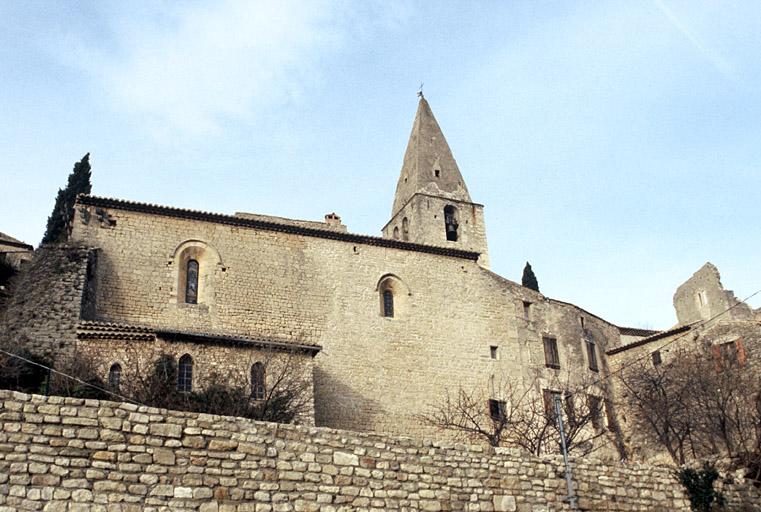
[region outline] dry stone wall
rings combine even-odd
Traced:
[[[514,451],[441,443],[317,428],[271,424],[218,416],[176,412],[102,401],[28,395],[0,390],[0,510],[100,510],[107,511],[170,510],[233,511],[460,510],[542,512],[568,509],[562,464],[559,458],[541,459]],[[574,462],[574,475],[582,511],[680,511],[689,509],[682,491],[667,469],[644,466],[605,465],[592,460]],[[732,510],[760,510],[761,497],[756,489],[739,479],[725,489]]]

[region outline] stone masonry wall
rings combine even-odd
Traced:
[[[584,329],[596,332],[600,372],[605,373],[604,348],[619,336],[612,325],[497,276],[468,259],[248,227],[108,208],[109,224],[76,220],[71,236],[80,243],[100,248],[97,270],[97,319],[176,329],[278,339],[317,344],[324,348],[315,358],[315,420],[318,426],[409,435],[431,435],[416,417],[458,389],[486,389],[490,382],[505,379],[538,390],[595,379],[598,374],[590,370],[583,347]],[[206,251],[200,266],[199,304],[183,304],[178,298],[177,249],[192,245]],[[403,291],[396,299],[393,319],[381,315],[378,285],[385,276],[394,275]],[[542,335],[556,336],[558,342],[562,368],[552,369],[545,366]],[[523,300],[531,302],[531,314],[524,318]],[[579,323],[582,313],[587,318],[585,328]],[[491,346],[496,347],[496,358],[491,357]],[[78,219],[95,218],[79,214]]]
[[[86,248],[61,245],[48,245],[37,250],[32,261],[26,264],[13,285],[14,292],[0,323],[0,342],[10,343],[13,348],[23,346],[38,355],[53,361],[76,342],[76,326],[81,315],[85,293],[88,264],[95,256]]]
[[[263,423],[224,417],[175,412],[102,401],[28,395],[0,390],[0,510],[96,511],[183,510],[220,511],[457,510],[541,512],[567,509],[562,463],[558,458],[539,459],[518,452],[323,429]],[[591,460],[574,462],[574,476],[582,511],[688,511],[684,494],[666,467],[607,465]],[[729,499],[729,510],[761,510],[759,490],[738,479],[724,489]]]

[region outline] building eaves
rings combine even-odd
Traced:
[[[694,324],[689,324],[673,329],[660,332],[654,335],[628,344],[617,348],[612,349],[606,352],[607,355],[614,355],[658,340],[686,332],[692,329]]]
[[[646,329],[626,327],[617,326],[619,330],[621,335],[636,336],[643,336],[648,337],[657,334],[662,331]]]
[[[322,348],[320,345],[304,342],[294,342],[269,338],[253,338],[227,335],[216,333],[161,329],[155,331],[158,337],[170,341],[187,341],[203,343],[242,346],[248,346],[266,348],[273,348],[281,350],[296,350],[308,352],[315,356]]]
[[[419,244],[364,235],[360,235],[330,230],[317,229],[252,219],[248,219],[229,215],[143,203],[118,199],[84,195],[80,195],[77,199],[78,204],[104,208],[109,208],[155,215],[259,229],[348,242],[352,243],[384,247],[388,248],[426,253],[475,261],[479,259],[479,253],[475,252],[443,247]]]
[[[8,235],[4,233],[0,232],[0,244],[7,245],[20,248],[29,250],[33,250],[33,246]]]

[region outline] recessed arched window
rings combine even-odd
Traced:
[[[108,382],[110,387],[114,390],[119,390],[122,370],[120,363],[115,363],[110,367],[108,377]]]
[[[394,317],[394,299],[393,292],[389,289],[387,289],[382,292],[383,306],[383,317]]]
[[[251,395],[254,400],[263,400],[266,396],[266,377],[264,364],[260,362],[255,362],[251,368],[251,386],[252,390]]]
[[[399,238],[399,229],[398,227],[394,227],[393,232],[393,238],[398,240]]]
[[[402,221],[402,238],[405,242],[409,240],[409,222],[408,220],[405,216]]]
[[[193,363],[192,357],[188,354],[184,354],[179,360],[177,370],[177,390],[183,392],[188,392],[192,391],[192,385]]]
[[[457,208],[451,205],[447,205],[444,209],[445,228],[446,234],[446,239],[449,241],[458,241],[458,231],[459,223],[457,217]]]
[[[198,301],[198,284],[199,266],[198,261],[191,259],[187,261],[186,282],[185,303],[196,304]]]

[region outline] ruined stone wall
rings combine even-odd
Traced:
[[[339,428],[413,434],[430,433],[416,416],[460,388],[488,390],[491,380],[505,378],[540,389],[543,385],[536,379],[576,380],[592,376],[584,357],[578,308],[548,299],[483,269],[473,260],[358,243],[110,208],[105,212],[111,223],[75,222],[73,237],[80,242],[101,248],[97,277],[97,317],[102,320],[130,322],[152,326],[272,338],[320,344],[324,349],[315,359],[316,424]],[[200,262],[199,304],[183,304],[178,286],[183,247],[206,250]],[[399,285],[393,319],[381,316],[379,282],[392,275]],[[561,371],[545,368],[542,332],[554,332],[561,348]],[[590,328],[596,326],[601,348],[612,337],[617,338],[617,331],[598,319],[590,319]],[[534,304],[534,316],[527,322],[523,316],[523,301],[527,293]],[[602,372],[605,367],[603,349],[598,352]],[[490,346],[497,347],[497,359],[491,359]],[[79,214],[78,219],[96,217]]]
[[[93,265],[94,255],[88,248],[60,245],[46,245],[37,250],[33,259],[25,265],[13,284],[13,294],[0,322],[0,339],[12,347],[24,347],[38,355],[53,361],[73,345],[76,339],[76,326],[81,314],[86,287],[88,264]]]
[[[731,291],[724,289],[721,283],[718,268],[708,262],[676,290],[673,301],[679,323],[683,325],[699,321],[706,321],[720,316],[721,321],[742,320],[750,320],[753,316],[753,312],[747,304],[738,304],[738,300]]]
[[[34,396],[0,390],[0,510],[109,510],[136,511],[165,506],[172,510],[305,511],[370,510],[480,510],[534,512],[570,509],[562,500],[566,493],[562,462],[558,457],[542,459],[514,451],[313,428],[256,422],[225,417],[168,411],[102,401]],[[638,465],[606,465],[594,460],[574,461],[574,479],[583,511],[688,511],[689,507],[682,490],[668,469]],[[759,490],[737,478],[725,487],[730,510],[761,510]]]

